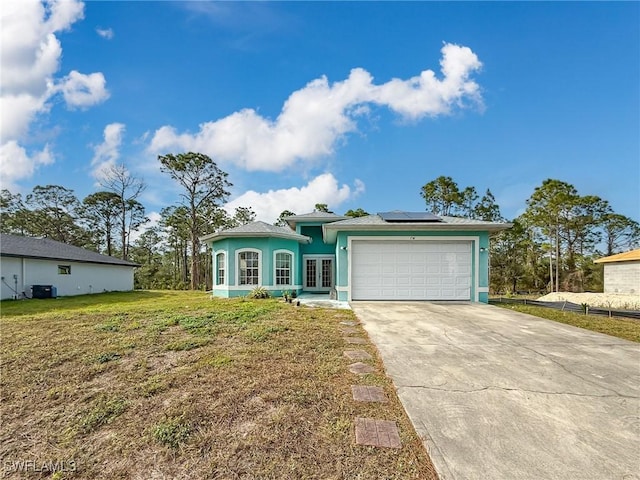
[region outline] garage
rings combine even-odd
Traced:
[[[442,240],[354,240],[350,245],[351,255],[351,300],[471,300],[472,268],[471,241],[461,240],[446,241]]]

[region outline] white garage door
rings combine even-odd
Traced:
[[[471,241],[370,241],[366,241],[353,241],[351,247],[351,295],[353,300],[471,300]]]

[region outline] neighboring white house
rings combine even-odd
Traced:
[[[1,299],[32,297],[32,287],[36,285],[36,291],[53,290],[54,296],[67,296],[114,291],[126,291],[133,290],[134,282],[133,273],[138,264],[48,239],[44,239],[6,234],[0,234],[0,255]]]
[[[630,251],[602,258],[594,262],[604,264],[604,293],[640,294],[640,249]]]

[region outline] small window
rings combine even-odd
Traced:
[[[238,254],[239,276],[239,285],[258,285],[259,281],[259,256],[258,252],[250,251],[243,251]]]
[[[58,265],[58,274],[63,275],[70,275],[71,273],[71,266],[69,265]]]
[[[225,253],[218,253],[216,256],[216,285],[225,285]]]
[[[291,260],[292,256],[290,253],[280,252],[276,253],[275,264],[275,275],[276,285],[291,285]]]

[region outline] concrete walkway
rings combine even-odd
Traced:
[[[522,479],[593,480],[640,479],[640,344],[483,304],[440,304],[424,302],[352,302],[352,308],[378,348],[388,374],[392,377],[400,399],[427,449],[442,480],[517,480]]]
[[[295,301],[299,301],[301,305],[312,307],[324,308],[347,309],[351,308],[348,302],[331,299],[329,294],[304,292],[299,295]]]

